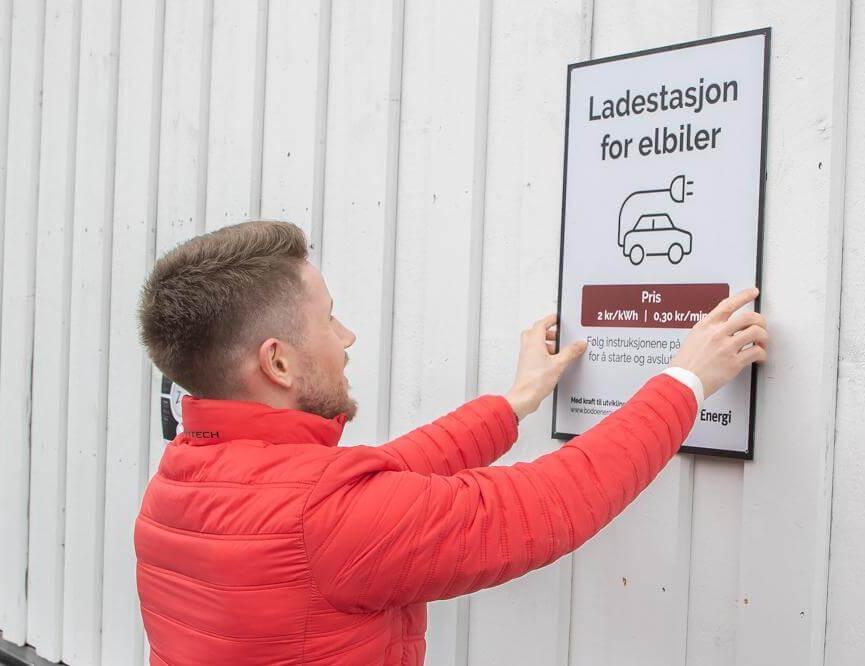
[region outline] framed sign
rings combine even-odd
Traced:
[[[647,379],[665,369],[692,327],[729,294],[760,284],[770,32],[768,28],[578,63],[568,67],[563,200],[559,277],[557,349],[581,337],[589,342],[585,355],[564,373],[554,393],[553,438],[578,436],[624,403]],[[754,448],[755,367],[706,400],[682,451],[752,459]]]

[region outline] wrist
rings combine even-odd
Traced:
[[[534,411],[529,400],[518,390],[511,389],[504,397],[510,405],[518,420],[520,421]]]
[[[690,388],[694,394],[698,409],[702,408],[706,395],[703,380],[694,372],[680,366],[672,366],[664,370],[662,374],[667,374]]]

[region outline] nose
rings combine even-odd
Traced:
[[[356,336],[353,331],[346,326],[342,325],[343,331],[343,337],[346,342],[344,343],[344,347],[347,348],[351,347],[356,341]]]
[[[348,328],[342,321],[335,319],[338,326],[337,334],[343,343],[345,348],[348,348],[352,346],[356,340],[356,337],[353,331]]]
[[[347,329],[348,337],[349,341],[347,345],[346,343],[346,348],[350,347],[354,344],[356,340],[356,336],[353,331]]]

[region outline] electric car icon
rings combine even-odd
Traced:
[[[632,229],[624,235],[623,251],[633,265],[640,265],[646,256],[666,256],[673,265],[681,262],[683,257],[691,253],[692,247],[692,234],[675,226],[668,214],[646,214],[640,217]]]
[[[676,226],[670,214],[678,215],[677,210],[693,192],[688,189],[694,183],[683,175],[678,175],[664,188],[638,190],[630,193],[624,200],[619,210],[618,221],[618,244],[624,254],[634,266],[640,265],[647,256],[666,256],[673,265],[680,264],[684,256],[691,254],[693,237],[690,232]]]

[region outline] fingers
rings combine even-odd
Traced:
[[[738,353],[737,358],[743,368],[753,363],[761,363],[765,362],[767,355],[765,348],[755,345]]]
[[[555,358],[566,365],[580,357],[587,350],[587,341],[583,340],[579,340],[564,347],[559,353],[554,355]]]
[[[765,328],[759,325],[753,325],[732,335],[733,344],[740,349],[745,346],[752,343],[765,348],[768,342],[769,335]]]
[[[725,334],[732,335],[751,326],[759,326],[765,329],[767,325],[765,317],[759,313],[750,311],[748,312],[741,312],[731,317],[726,323],[723,328]]]
[[[755,300],[759,294],[759,290],[755,288],[749,288],[727,298],[721,301],[709,314],[704,321],[726,321],[738,310],[745,305]]]
[[[523,342],[530,340],[545,340],[555,339],[555,331],[551,336],[548,329],[556,325],[558,317],[557,313],[551,313],[538,320],[530,327],[522,331],[521,338]]]
[[[532,327],[532,330],[539,333],[543,333],[557,322],[558,317],[556,313],[551,313],[540,319],[535,322]]]
[[[565,346],[556,353],[556,340],[558,332],[558,317],[557,313],[552,313],[538,320],[530,328],[522,331],[522,339],[524,343],[530,340],[543,339],[548,353],[558,361],[567,364],[580,357],[585,351],[588,345],[586,340],[579,340]]]
[[[555,341],[546,341],[547,350],[550,355],[566,363],[570,362],[581,356],[587,350],[587,342],[584,340],[579,340],[564,347],[558,352],[556,352],[555,345]]]

